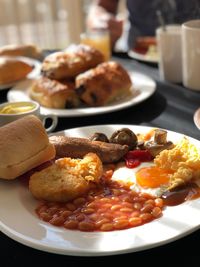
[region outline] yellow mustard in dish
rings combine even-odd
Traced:
[[[0,114],[18,114],[27,112],[33,110],[35,108],[35,104],[33,103],[10,103],[0,108]]]

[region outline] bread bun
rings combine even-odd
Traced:
[[[18,81],[19,80],[23,79],[33,70],[33,66],[27,63],[22,60],[12,57],[0,57],[0,84],[6,84]]]
[[[42,54],[41,52],[35,45],[31,44],[20,45],[14,44],[10,44],[12,45],[8,45],[0,47],[0,56],[10,56],[14,57],[19,56],[28,57],[37,59],[41,59],[42,58]]]
[[[41,121],[37,117],[33,115],[29,115],[24,117],[6,125],[0,128],[0,178],[5,179],[13,179],[19,176],[37,166],[55,157],[55,149],[53,145],[49,143],[49,140]]]

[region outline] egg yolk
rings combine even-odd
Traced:
[[[155,188],[168,183],[169,181],[170,174],[174,173],[171,170],[159,168],[154,166],[150,166],[152,167],[145,167],[140,169],[136,174],[136,180],[138,184],[142,187],[147,188]]]

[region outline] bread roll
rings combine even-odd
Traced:
[[[33,69],[33,66],[32,66],[25,62],[16,58],[8,57],[0,57],[0,84],[5,84],[12,83],[25,78]]]
[[[32,44],[27,44],[23,45],[11,44],[13,45],[8,45],[0,47],[0,56],[14,56],[12,57],[21,56],[28,57],[37,59],[41,59],[42,58],[42,54],[40,50],[34,45]]]
[[[29,115],[24,117],[6,125],[0,128],[0,178],[5,179],[13,179],[19,176],[37,166],[55,157],[55,149],[53,145],[49,143],[49,140],[41,121],[37,117],[32,115]]]

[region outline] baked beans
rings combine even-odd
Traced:
[[[38,214],[39,218],[55,226],[61,226],[67,229],[71,229],[83,231],[109,231],[126,229],[138,226],[151,221],[161,216],[162,216],[163,202],[162,198],[156,198],[145,193],[138,193],[134,192],[126,185],[111,180],[112,171],[107,171],[103,176],[99,185],[89,191],[87,195],[77,198],[72,201],[65,203],[61,203],[43,202],[37,207],[36,212]]]

